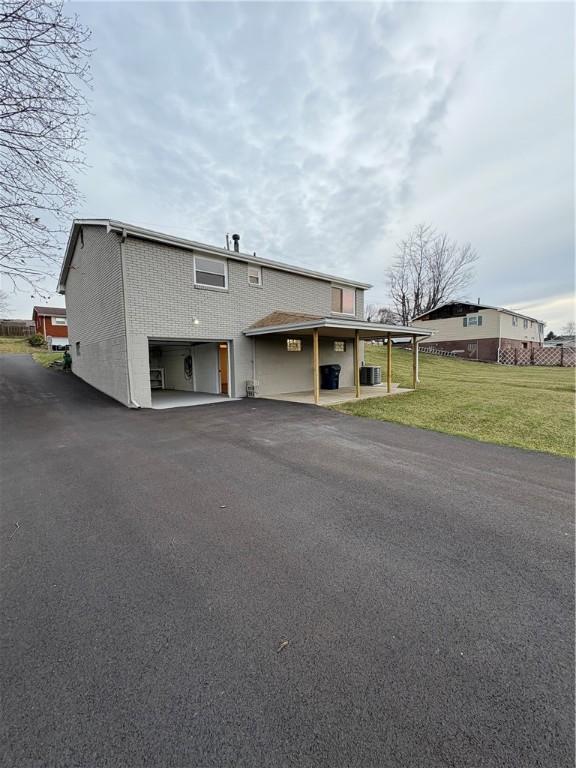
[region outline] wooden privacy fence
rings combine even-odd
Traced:
[[[572,367],[576,367],[576,348],[572,347],[548,347],[534,348],[530,350],[514,348],[499,348],[498,359],[499,363],[505,365],[532,366],[549,366]]]
[[[34,323],[18,323],[7,321],[0,321],[0,336],[9,337],[27,337],[33,335],[35,331]]]

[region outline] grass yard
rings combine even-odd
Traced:
[[[44,348],[33,347],[27,343],[26,338],[10,337],[0,337],[0,355],[5,354],[27,354],[32,356],[35,361],[47,368],[53,361],[62,359],[63,352],[51,352]]]
[[[12,337],[0,337],[0,354],[30,354],[34,351],[24,338]]]
[[[334,406],[338,410],[360,416],[399,423],[489,442],[571,457],[575,456],[575,368],[569,368],[501,366],[420,354],[420,383],[418,391],[385,398],[377,398]],[[404,387],[412,387],[412,352],[393,350],[393,381]],[[385,375],[386,349],[367,344],[365,354],[366,363],[381,366]]]

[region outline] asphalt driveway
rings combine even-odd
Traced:
[[[508,767],[573,766],[573,464],[568,460],[482,444],[396,425],[364,420],[308,406],[259,400],[166,411],[128,411],[67,374],[42,369],[26,357],[3,357],[0,383],[3,517],[1,527],[3,766],[204,768],[210,766]]]

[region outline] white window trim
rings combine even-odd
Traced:
[[[226,259],[214,258],[209,256],[205,256],[201,254],[195,254],[193,261],[193,270],[194,286],[199,288],[220,291],[228,291],[228,263]],[[224,264],[224,286],[218,286],[206,284],[197,281],[196,276],[197,269],[196,264],[197,257],[205,261]],[[219,272],[209,273],[220,276]],[[198,270],[206,272],[209,270]]]
[[[343,291],[344,290],[352,291],[354,295],[354,307],[353,312],[349,313],[350,312],[337,311],[331,309],[331,314],[339,316],[356,317],[356,310],[357,304],[356,289],[350,286],[335,284],[331,284],[331,289],[337,288]]]
[[[64,318],[60,316],[56,317],[51,317],[51,324],[55,326],[64,326],[68,323],[66,323],[66,318]]]
[[[252,287],[262,288],[263,285],[262,268],[260,265],[248,264],[247,275],[248,284]],[[250,269],[256,270],[258,274],[258,283],[251,282],[250,277]]]

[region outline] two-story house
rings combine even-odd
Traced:
[[[219,248],[111,220],[74,220],[59,281],[59,291],[66,295],[73,371],[88,383],[130,407],[164,407],[163,392],[197,394],[182,403],[207,402],[218,397],[244,397],[253,391],[262,396],[312,390],[315,403],[320,401],[319,367],[324,364],[340,364],[340,387],[354,387],[360,393],[359,375],[363,339],[399,336],[413,335],[416,340],[429,335],[428,331],[371,324],[363,320],[365,291],[370,285],[243,253],[235,234],[233,249]],[[386,382],[390,391],[390,371]]]
[[[66,309],[58,307],[34,306],[33,311],[33,320],[35,327],[35,332],[42,335],[51,349],[56,350],[65,349],[68,345],[68,327],[67,322]]]
[[[466,358],[490,362],[498,362],[500,350],[515,348],[529,350],[542,346],[544,325],[538,319],[505,308],[459,301],[452,301],[439,306],[428,312],[413,318],[412,323],[414,327],[431,330],[432,334],[425,347],[449,351]]]

